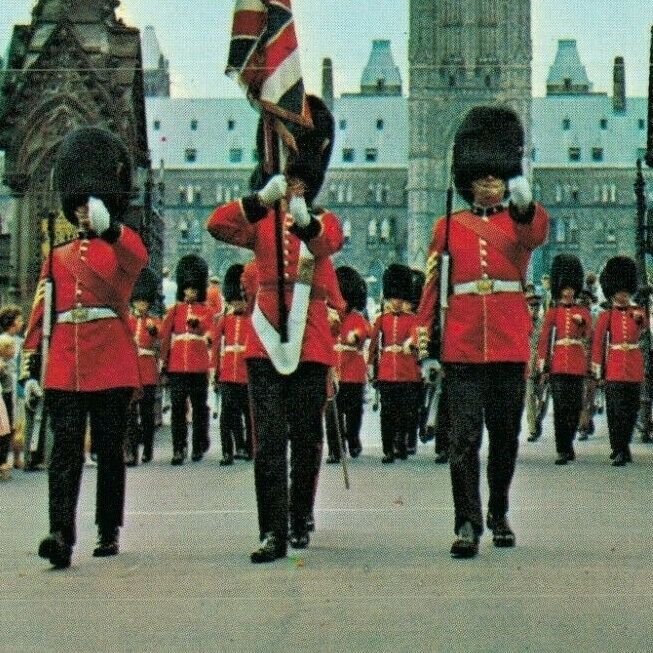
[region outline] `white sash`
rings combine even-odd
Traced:
[[[294,286],[291,306],[288,315],[288,342],[282,344],[280,334],[261,311],[257,300],[252,315],[252,323],[255,331],[265,348],[275,368],[280,374],[288,375],[295,371],[299,363],[309,303],[315,263],[314,256],[302,240],[300,247],[298,270],[298,278]]]

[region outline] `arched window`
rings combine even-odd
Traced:
[[[349,219],[345,219],[344,223],[343,224],[343,234],[346,241],[348,241],[351,239],[352,227],[351,222]]]

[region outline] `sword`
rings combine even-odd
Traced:
[[[336,395],[330,401],[333,412],[333,417],[335,424],[341,463],[342,466],[345,488],[349,490],[350,488],[347,460],[346,457],[347,455],[344,449],[341,434],[339,420],[339,416],[336,403]]]

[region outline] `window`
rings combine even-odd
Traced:
[[[644,130],[646,126],[646,124],[645,119],[638,119],[638,127],[640,130]]]
[[[229,151],[229,163],[238,163],[242,162],[243,152],[242,148],[231,148]]]
[[[600,127],[602,130],[606,130],[608,126],[608,122],[606,118],[602,118],[600,121]]]
[[[348,183],[345,193],[345,198],[347,203],[351,204],[353,201],[353,188],[351,182],[349,185]]]
[[[191,163],[196,161],[197,159],[197,149],[195,148],[186,148],[185,153],[185,161]]]
[[[391,231],[390,222],[388,218],[384,218],[381,223],[380,230],[380,237],[381,241],[385,242],[389,242],[391,235]]]
[[[564,88],[564,90],[568,91],[571,90],[572,85],[571,82],[571,78],[564,78],[563,84]]]
[[[564,219],[560,218],[555,223],[555,243],[564,243],[566,240],[566,227]]]
[[[197,205],[202,203],[202,197],[201,190],[202,192],[201,186],[195,186],[194,193],[194,201]]]
[[[557,184],[555,188],[555,201],[559,204],[562,200],[562,188],[560,184]]]
[[[383,130],[384,128],[384,120],[380,118],[376,120],[376,129],[379,130]]]
[[[578,187],[574,184],[571,188],[570,195],[572,201],[576,203],[579,201],[579,191]]]
[[[191,121],[190,126],[191,130],[196,131],[198,127],[198,120],[194,119],[192,120]]]
[[[354,160],[354,150],[351,148],[343,148],[342,153],[342,158],[343,162],[353,162]]]
[[[365,153],[365,158],[366,162],[373,162],[377,161],[378,155],[378,150],[375,148],[366,148]]]
[[[592,150],[592,160],[596,162],[604,161],[603,160],[603,154],[604,152],[602,147],[593,147]]]
[[[153,125],[153,129],[157,131],[160,130],[161,124],[160,120],[154,120]]]
[[[617,240],[616,235],[614,228],[611,227],[607,229],[605,239],[607,243],[612,244],[616,243]]]
[[[571,125],[571,122],[569,118],[564,118],[562,121],[562,129],[566,131],[567,130],[569,130]]]
[[[570,147],[568,151],[569,160],[572,161],[580,161],[581,157],[581,151],[579,147]]]
[[[375,243],[377,236],[377,222],[375,219],[371,219],[368,224],[367,236],[368,244]]]
[[[535,147],[534,146],[531,150],[531,159],[532,161],[536,161],[537,153],[537,151]]]
[[[352,232],[352,227],[350,219],[346,219],[343,224],[343,235],[345,239],[346,242],[350,241]]]
[[[229,119],[227,123],[227,126],[229,131],[233,131],[235,128],[235,120],[231,119]]]
[[[579,244],[579,231],[578,224],[575,218],[571,217],[568,222],[568,242],[574,244]]]
[[[339,129],[341,130],[345,130],[347,127],[347,122],[345,119],[341,119],[339,122]]]

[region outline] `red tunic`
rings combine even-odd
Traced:
[[[417,317],[412,313],[389,311],[379,316],[373,325],[370,338],[369,360],[370,364],[378,358],[378,369],[376,377],[378,381],[407,382],[417,382],[421,380],[420,369],[415,355],[408,346],[417,323]]]
[[[602,312],[599,316],[595,327],[592,345],[592,370],[597,380],[603,376],[608,381],[637,382],[644,382],[644,361],[642,352],[639,345],[639,339],[646,326],[646,319],[645,312],[639,307],[631,306],[624,309],[613,308]],[[607,371],[604,367],[607,359]],[[606,357],[606,343],[608,347]]]
[[[272,209],[259,221],[252,223],[248,221],[240,201],[234,201],[216,209],[208,219],[207,229],[216,239],[255,251],[258,280],[257,302],[262,312],[271,324],[278,328],[277,269],[275,238],[275,214]],[[326,301],[329,296],[330,281],[333,268],[329,256],[339,251],[345,241],[339,219],[332,212],[326,212],[317,217],[321,224],[320,233],[306,244],[315,257],[315,264],[300,360],[333,365],[335,361],[333,349],[333,337],[330,332]],[[291,215],[286,213],[282,233],[286,307],[290,308],[294,285],[297,280],[301,239],[290,230],[292,223]],[[268,354],[253,328],[252,335],[248,340],[246,358],[268,358]]]
[[[538,344],[538,367],[540,371],[544,370],[545,363],[549,358],[551,344],[553,350],[549,371],[554,374],[567,374],[584,376],[588,370],[588,345],[591,339],[591,314],[587,308],[576,304],[569,305],[559,305],[548,310],[545,316]],[[553,331],[555,340],[550,342]]]
[[[44,384],[45,388],[69,391],[95,391],[123,387],[136,387],[140,386],[136,349],[127,323],[128,303],[135,281],[149,258],[139,234],[124,225],[115,244],[96,237],[86,240],[77,239],[53,249],[54,307],[57,315],[78,307],[108,307],[122,316],[75,323],[65,322],[53,324],[49,355]],[[47,271],[47,259],[41,268],[41,276],[27,330],[24,345],[27,357],[39,348],[42,338],[43,316],[43,284]]]
[[[371,328],[369,323],[362,314],[355,310],[353,310],[346,314],[342,322],[337,343],[334,348],[336,352],[338,377],[343,383],[356,383],[365,384],[367,377],[367,371],[364,350],[365,345],[370,336]]]
[[[197,302],[190,303],[178,302],[169,309],[163,321],[161,332],[161,357],[162,365],[169,372],[194,373],[208,372],[210,366],[209,361],[209,347],[210,333],[213,317],[213,309],[205,304]],[[188,320],[199,320],[198,326],[189,325]]]
[[[247,384],[247,372],[245,360],[245,351],[251,328],[250,316],[241,312],[237,313],[228,307],[225,315],[219,317],[215,323],[212,339],[213,343],[213,354],[212,359],[216,367],[217,377],[220,382]]]
[[[449,299],[443,343],[442,361],[460,363],[527,362],[530,356],[529,335],[533,327],[523,292],[497,292],[488,294],[452,294]],[[511,218],[508,209],[502,210],[489,217],[478,217],[467,211],[452,215],[449,238],[449,248],[452,263],[450,280],[453,285],[487,279],[521,283],[526,275],[531,252],[546,240],[548,229],[548,215],[544,208],[536,203],[534,218],[530,224],[519,224]],[[434,320],[439,318],[439,261],[445,239],[445,219],[440,219],[434,226],[426,272],[426,279],[418,314],[418,323],[430,332]],[[483,221],[511,237],[518,244],[509,252],[504,252],[459,222],[456,215]]]
[[[136,316],[132,314],[129,317],[129,324],[137,347],[138,357],[138,364],[141,382],[143,386],[150,385],[157,385],[159,376],[158,365],[158,354],[157,350],[159,342],[159,336],[161,328],[161,320],[150,316]],[[152,325],[156,328],[156,332],[153,336],[148,329],[148,324]]]

